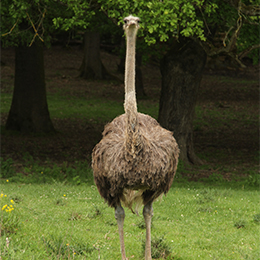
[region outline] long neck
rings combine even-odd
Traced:
[[[125,99],[124,108],[128,119],[128,123],[132,125],[133,131],[136,125],[137,111],[136,95],[135,90],[135,56],[136,36],[137,30],[133,29],[129,30],[126,34],[127,40],[126,44],[127,48],[126,51],[125,72]]]
[[[136,37],[137,29],[133,29],[126,32],[127,42],[126,59],[125,68],[125,101],[124,106],[126,117],[126,148],[129,153],[133,159],[137,157],[142,148],[142,143],[137,120],[137,107],[135,89],[135,53]]]

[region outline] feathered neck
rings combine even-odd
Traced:
[[[136,98],[135,85],[135,58],[136,38],[137,30],[136,28],[132,28],[126,31],[126,50],[125,71],[125,101],[124,106],[125,112],[130,122],[127,123],[131,123],[133,130],[136,124],[137,108]]]

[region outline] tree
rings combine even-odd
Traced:
[[[212,56],[224,53],[238,62],[242,66],[241,58],[250,51],[256,51],[259,46],[258,32],[259,18],[259,8],[257,0],[214,0],[210,1],[206,0],[197,0],[193,1],[177,0],[163,1],[153,0],[147,1],[141,0],[95,0],[95,4],[99,6],[100,10],[104,13],[116,24],[121,25],[124,17],[130,14],[140,17],[143,22],[139,31],[138,36],[144,39],[148,46],[162,41],[169,51],[161,52],[162,90],[161,95],[159,117],[159,122],[168,129],[173,131],[181,150],[180,158],[185,162],[196,163],[201,161],[195,155],[193,147],[193,129],[192,125],[194,116],[194,109],[196,102],[196,98],[200,83],[205,62],[205,54]],[[221,32],[224,36],[222,40],[222,44],[217,46],[214,43],[215,36]],[[246,29],[252,32],[250,35],[243,33]],[[76,12],[72,19],[78,21]],[[73,5],[77,6],[77,2],[73,2]],[[196,62],[199,62],[198,67],[196,67]],[[177,48],[178,52],[173,48]]]
[[[100,33],[96,31],[90,31],[86,30],[84,34],[84,55],[82,63],[80,70],[80,76],[86,79],[105,79],[108,74],[101,60],[100,55]]]
[[[196,42],[191,39],[185,38],[181,38],[173,44],[171,49],[166,53],[161,62],[162,84],[160,103],[159,117],[158,119],[161,125],[166,128],[174,131],[174,135],[177,141],[181,151],[180,158],[183,162],[187,160],[192,163],[201,163],[200,159],[194,154],[193,139],[193,120],[195,113],[195,107],[201,79],[207,56],[202,47]]]
[[[28,133],[35,132],[42,132],[46,133],[55,131],[50,119],[47,102],[46,94],[44,68],[43,49],[43,41],[48,42],[48,37],[44,37],[44,32],[49,24],[46,18],[48,1],[31,1],[15,0],[11,2],[4,0],[1,4],[1,11],[2,33],[2,40],[3,46],[15,46],[15,80],[13,96],[11,108],[8,117],[6,125],[6,129],[11,130],[15,130]]]
[[[100,53],[100,44],[102,33],[106,33],[108,30],[114,33],[119,29],[101,12],[98,9],[97,3],[94,1],[89,4],[86,2],[79,2],[75,3],[67,0],[63,2],[72,13],[66,16],[54,18],[54,23],[55,27],[67,31],[73,28],[79,30],[85,30],[84,35],[83,43],[84,47],[84,54],[82,62],[80,69],[80,77],[83,77],[85,79],[117,79],[107,71],[101,60]],[[84,19],[79,19],[79,14],[81,17],[82,13],[86,12]],[[83,10],[82,12],[78,13],[78,10]]]
[[[6,130],[15,130],[27,133],[36,132],[42,132],[46,133],[55,131],[50,119],[46,97],[46,92],[44,74],[43,47],[34,43],[31,47],[21,46],[16,47],[15,52],[15,79],[14,90],[11,108],[8,117],[6,124]]]
[[[86,79],[112,79],[114,78],[106,69],[101,60],[100,53],[100,44],[102,33],[106,33],[109,26],[115,27],[116,26],[102,13],[96,10],[95,15],[96,16],[91,18],[91,23],[85,31],[84,36],[84,54],[82,63],[80,69],[80,76]],[[116,30],[119,28],[115,28]]]
[[[178,143],[180,147],[180,157],[184,162],[193,163],[201,163],[195,154],[193,146],[193,128],[194,110],[203,70],[205,65],[206,55],[212,56],[222,53],[226,53],[242,67],[241,58],[245,52],[259,48],[258,30],[259,22],[259,7],[256,1],[246,1],[243,3],[238,0],[234,1],[230,0],[222,1],[206,1],[200,0],[191,2],[176,0],[174,1],[132,1],[120,1],[117,7],[113,6],[113,1],[109,1],[110,5],[104,3],[101,7],[107,15],[113,19],[116,17],[122,17],[127,10],[132,10],[133,14],[141,17],[145,23],[145,28],[142,35],[148,44],[153,44],[158,41],[165,42],[169,46],[169,50],[165,52],[161,60],[162,86],[158,121],[165,127],[173,131]],[[211,39],[215,39],[213,35],[224,31],[225,33],[222,46],[213,46]],[[249,35],[243,34],[244,37],[240,37],[245,28],[253,33]],[[120,6],[124,6],[124,9],[119,10]],[[240,54],[236,53],[239,49]],[[256,55],[253,57],[260,57]]]
[[[88,7],[88,3],[82,3],[77,10],[79,3],[76,6],[66,5],[60,1],[40,0],[16,0],[10,1],[6,0],[2,0],[1,5],[1,30],[2,36],[1,41],[3,47],[12,46],[16,47],[15,82],[12,103],[5,128],[29,133],[32,132],[53,132],[54,130],[49,114],[46,98],[46,94],[44,70],[43,45],[50,46],[51,39],[51,35],[56,28],[52,20],[56,17],[68,17],[74,12],[80,20],[74,21],[73,26],[79,26]],[[88,24],[84,22],[84,29]],[[89,11],[88,16],[93,14]]]

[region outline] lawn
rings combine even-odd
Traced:
[[[90,166],[92,149],[100,139],[105,124],[123,112],[123,104],[124,90],[122,82],[96,81],[87,81],[79,78],[76,68],[80,66],[83,52],[75,47],[69,50],[55,47],[45,52],[47,98],[51,119],[57,132],[50,135],[28,135],[6,131],[4,127],[11,104],[14,74],[14,50],[3,50],[3,60],[7,61],[7,65],[1,67],[1,130],[0,217],[0,259],[120,259],[121,257],[114,210],[106,205],[100,197],[94,184]],[[172,187],[166,197],[154,203],[154,215],[152,225],[152,249],[153,259],[183,260],[192,259],[259,259],[260,238],[259,169],[259,78],[254,74],[233,76],[220,74],[206,73],[203,77],[196,109],[196,117],[194,121],[194,143],[196,154],[204,161],[203,165],[184,167],[183,163],[179,162],[177,174]],[[148,64],[143,70],[146,98],[138,101],[138,110],[156,118],[158,114],[161,78],[158,67]],[[126,253],[129,259],[143,259],[145,232],[142,214],[138,217],[126,209],[125,230]],[[108,67],[116,67],[116,56],[102,52],[104,64]],[[66,65],[69,59],[71,67]]]
[[[2,259],[120,259],[119,241],[116,222],[113,209],[108,207],[101,199],[96,188],[91,181],[87,184],[74,185],[58,182],[50,184],[28,184],[5,182],[0,184],[0,189],[9,199],[14,201],[14,209],[10,214],[2,210],[2,214],[6,214],[14,220],[8,224],[15,229],[12,233],[7,233],[2,230],[1,243],[1,253]],[[173,185],[167,196],[154,203],[154,215],[152,225],[152,237],[154,241],[153,255],[162,259],[258,259],[260,246],[259,237],[260,226],[259,193],[256,189],[246,188],[242,185],[221,184],[217,185],[189,182],[179,179]],[[141,215],[137,216],[126,210],[125,229],[125,240],[128,259],[143,259],[143,241],[145,237],[144,223]],[[168,258],[164,257],[164,251],[168,253]],[[7,247],[6,240],[8,236],[9,246]]]

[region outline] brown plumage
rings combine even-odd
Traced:
[[[94,147],[92,155],[92,164],[94,179],[100,194],[110,206],[116,208],[116,217],[118,221],[122,258],[126,260],[123,237],[123,228],[124,212],[121,203],[131,209],[134,202],[145,206],[143,212],[147,226],[146,254],[145,259],[151,259],[150,234],[150,220],[152,216],[152,202],[160,195],[168,192],[172,183],[177,168],[179,151],[178,146],[171,132],[161,127],[156,120],[147,115],[137,112],[134,81],[135,73],[135,40],[137,31],[139,27],[137,17],[130,16],[125,18],[125,25],[124,27],[127,39],[126,69],[125,76],[125,114],[117,117],[110,123],[105,126],[102,140]]]
[[[172,183],[177,166],[177,159],[178,149],[171,132],[166,130],[159,125],[156,120],[149,116],[144,114],[138,113],[137,120],[138,124],[137,131],[132,134],[137,136],[133,142],[127,138],[126,125],[126,115],[124,114],[116,118],[110,123],[106,125],[103,134],[103,139],[96,146],[93,151],[93,165],[95,183],[102,197],[107,201],[110,206],[115,207],[120,203],[120,200],[131,206],[134,201],[130,201],[124,195],[124,189],[131,189],[136,190],[140,189],[144,191],[142,195],[144,204],[156,198],[162,193],[167,193]]]

